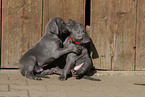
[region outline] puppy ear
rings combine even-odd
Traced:
[[[67,24],[66,27],[67,28],[70,33],[73,27]]]
[[[56,22],[54,22],[53,25],[54,34],[57,34],[58,36],[59,32],[58,26]]]
[[[82,42],[85,43],[87,43],[91,41],[91,40],[86,30],[85,31],[84,33],[86,34],[84,34]]]
[[[71,31],[76,24],[76,22],[71,19],[69,19],[67,26],[66,26],[69,31],[70,33]]]
[[[58,36],[59,33],[58,26],[56,22],[55,21],[51,21],[53,22],[47,24],[46,27],[45,32],[48,33],[57,34]]]
[[[76,22],[71,19],[69,19],[68,24],[68,25],[72,25],[72,26],[76,24]]]

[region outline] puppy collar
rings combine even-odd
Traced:
[[[73,41],[70,36],[69,39],[72,43],[79,45],[81,45],[81,43]]]

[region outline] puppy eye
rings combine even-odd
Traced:
[[[85,34],[85,30],[83,30],[83,34]]]

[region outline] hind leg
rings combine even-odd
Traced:
[[[28,78],[36,80],[42,80],[41,77],[35,75],[31,72],[27,72],[25,76]]]
[[[40,74],[41,76],[46,75],[56,74],[61,75],[62,73],[62,69],[58,68],[60,67],[57,67],[53,68],[45,70]]]
[[[41,80],[41,78],[36,76],[35,74],[34,76],[34,67],[36,64],[36,58],[34,56],[30,56],[26,58],[24,58],[24,61],[23,59],[21,63],[25,65],[24,66],[23,71],[25,72],[25,76],[28,78],[36,80]]]
[[[91,64],[91,60],[90,59],[86,59],[82,64],[76,71],[75,69],[76,73],[76,76],[77,74],[76,78],[82,78],[86,73],[90,71],[92,65]]]

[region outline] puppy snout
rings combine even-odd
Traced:
[[[77,36],[77,40],[80,40],[84,38],[80,35],[81,36]]]

